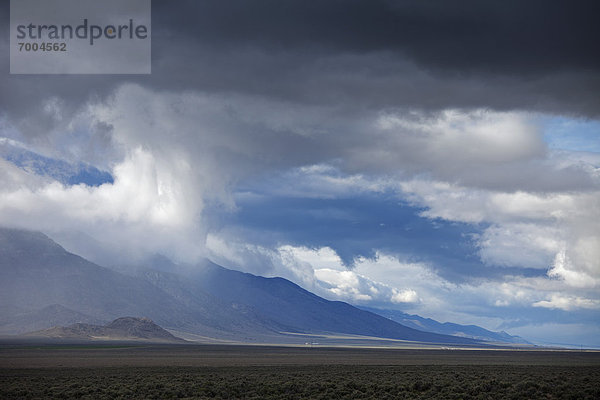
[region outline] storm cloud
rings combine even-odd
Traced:
[[[200,90],[208,92],[240,93],[272,97],[293,102],[334,105],[349,109],[416,108],[434,110],[449,108],[481,107],[502,110],[520,109],[558,112],[591,117],[598,116],[598,101],[600,57],[596,48],[599,29],[594,18],[600,7],[595,1],[581,1],[574,5],[559,1],[455,2],[325,0],[317,3],[301,1],[198,1],[153,2],[153,73],[150,77],[110,76],[47,76],[27,77],[7,75],[9,58],[3,57],[1,68],[5,76],[1,83],[0,103],[5,113],[24,124],[24,129],[36,135],[52,120],[24,123],[26,108],[28,117],[40,110],[40,101],[50,93],[73,108],[94,96],[105,97],[121,82],[131,81],[160,90]],[[1,11],[2,25],[8,25],[8,3],[3,3]],[[6,36],[0,47],[8,52]]]

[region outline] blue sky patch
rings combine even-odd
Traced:
[[[594,120],[576,119],[559,116],[546,116],[541,118],[541,122],[544,133],[544,139],[548,144],[551,149],[575,151],[596,152],[600,152],[600,121]]]

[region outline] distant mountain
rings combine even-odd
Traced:
[[[98,326],[94,320],[107,321],[126,315],[145,315],[165,328],[206,338],[251,342],[296,342],[303,339],[286,333],[319,335],[328,334],[341,334],[414,341],[453,344],[481,344],[478,340],[416,330],[367,311],[358,309],[346,303],[325,300],[282,278],[265,278],[224,268],[209,262],[185,268],[174,265],[165,260],[155,264],[153,269],[143,268],[135,276],[127,275],[99,266],[69,252],[41,233],[21,230],[0,228],[0,333],[21,333],[35,329],[50,328],[57,321],[68,324],[74,321],[87,326]]]
[[[185,342],[183,339],[176,337],[147,318],[125,317],[121,317],[104,326],[91,324],[80,323],[76,323],[66,327],[56,326],[51,328],[28,333],[25,336],[89,340],[140,340],[152,342]]]
[[[404,313],[397,310],[381,309],[366,307],[359,307],[362,309],[382,316],[388,318],[405,326],[429,332],[433,332],[441,334],[465,337],[492,342],[523,344],[530,344],[526,340],[518,336],[513,336],[505,332],[494,332],[475,325],[461,325],[447,322],[441,323],[432,319]]]
[[[0,138],[0,157],[10,162],[28,172],[36,175],[49,177],[66,185],[76,185],[81,183],[91,186],[99,186],[105,183],[113,183],[114,179],[110,173],[99,169],[91,165],[79,162],[75,164],[61,160],[48,157],[42,155],[24,148],[20,143],[6,138]]]

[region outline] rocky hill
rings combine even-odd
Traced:
[[[28,333],[24,336],[86,340],[127,340],[155,342],[183,343],[185,341],[173,335],[147,318],[125,317],[121,317],[106,325],[98,325],[82,323],[76,323],[65,327],[57,326],[51,328]]]

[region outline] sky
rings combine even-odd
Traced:
[[[0,215],[0,225],[41,230],[72,251],[101,264],[116,267],[140,263],[158,253],[184,264],[208,258],[226,267],[267,276],[282,276],[328,299],[402,311],[436,319],[506,331],[541,344],[565,344],[600,347],[600,57],[597,1],[343,1],[152,1],[152,73],[148,75],[9,75],[9,37],[0,37]],[[0,26],[9,27],[8,1],[0,5]]]

